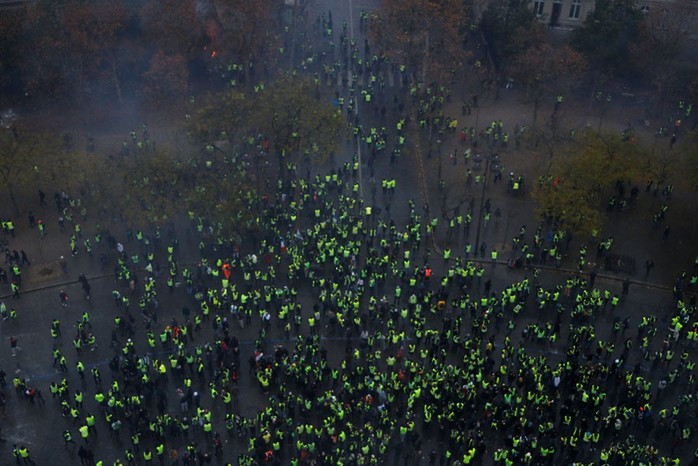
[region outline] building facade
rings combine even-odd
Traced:
[[[563,30],[571,30],[579,26],[584,20],[589,13],[593,11],[595,4],[595,0],[533,0],[532,7],[534,12],[539,21],[548,25],[552,28],[557,28]]]
[[[595,5],[595,0],[532,0],[531,6],[536,16],[540,22],[546,24],[551,28],[561,32],[570,31],[581,25],[589,13],[593,12]],[[637,0],[637,8],[644,13],[659,9],[670,15],[680,13],[683,17],[684,27],[688,36],[695,40],[698,36],[698,14],[698,0]],[[682,2],[678,8],[678,2]]]

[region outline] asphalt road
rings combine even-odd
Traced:
[[[2,436],[6,442],[0,447],[0,463],[12,464],[11,445],[15,443],[29,447],[37,464],[77,464],[78,459],[73,448],[65,448],[62,433],[68,428],[79,442],[76,426],[62,415],[48,388],[49,383],[67,376],[71,388],[78,388],[86,394],[85,412],[99,411],[92,397],[96,387],[89,374],[81,381],[74,368],[77,357],[71,343],[74,323],[88,310],[98,349],[85,352],[80,357],[88,369],[98,366],[105,379],[109,378],[108,363],[117,352],[110,344],[114,316],[119,312],[114,305],[112,289],[127,293],[128,289],[115,283],[112,275],[115,253],[101,246],[92,258],[83,252],[72,258],[68,248],[68,234],[58,231],[56,210],[49,200],[49,207],[40,207],[30,200],[26,205],[48,224],[48,236],[42,240],[35,229],[30,229],[24,217],[17,219],[18,238],[8,238],[8,248],[27,251],[32,264],[23,269],[24,283],[20,300],[12,299],[7,286],[1,286],[4,303],[17,309],[17,319],[0,322],[0,367],[7,372],[7,404],[2,420]],[[369,167],[363,164],[361,179],[364,201],[383,210],[383,215],[399,224],[405,223],[409,211],[407,201],[412,199],[419,206],[428,203],[435,212],[443,202],[443,193],[447,192],[447,207],[473,201],[477,207],[487,198],[503,212],[502,217],[480,231],[479,239],[501,250],[499,263],[483,260],[487,270],[483,281],[491,280],[493,290],[501,290],[504,286],[532,275],[533,270],[514,270],[506,266],[505,261],[514,255],[510,245],[512,235],[525,223],[531,235],[536,223],[532,202],[522,197],[512,197],[503,185],[490,183],[483,189],[464,186],[464,165],[451,166],[447,155],[451,147],[457,147],[455,136],[443,141],[442,156],[426,157],[426,135],[411,134],[413,143],[419,141],[420,149],[394,167],[385,157],[373,165],[375,180],[396,177],[398,186],[388,215],[384,208],[387,201],[378,186],[373,197]],[[613,316],[605,313],[595,322],[599,338],[615,340],[611,330],[614,318],[627,319],[636,327],[642,314],[657,314],[664,328],[666,312],[672,305],[670,287],[679,271],[692,266],[692,258],[686,256],[682,244],[691,234],[679,231],[668,243],[661,242],[657,232],[649,228],[648,216],[657,203],[652,197],[642,196],[636,211],[617,216],[609,223],[609,233],[617,237],[617,252],[632,255],[641,265],[648,256],[658,264],[647,279],[641,271],[633,277],[629,295],[621,303]],[[241,344],[243,366],[240,372],[240,399],[238,414],[251,418],[268,402],[254,377],[248,373],[244,362],[250,355],[261,324],[255,321],[250,327],[233,329]],[[509,128],[521,120],[526,110],[517,94],[484,102],[480,121],[503,118]],[[90,447],[109,463],[122,455],[130,443],[127,434],[116,440],[108,434],[109,427],[100,419]],[[161,286],[157,328],[173,319],[182,320],[182,306],[195,306],[193,298],[180,288],[170,294]],[[457,254],[477,233],[473,227],[469,237],[449,238],[440,226],[430,248],[432,265],[437,276],[444,271],[439,252],[448,246]],[[541,268],[540,284],[550,290],[575,272],[574,252],[585,241],[575,238],[570,248],[570,256],[558,267]],[[358,13],[376,2],[353,0],[348,2],[330,2],[336,24],[352,20],[358,39]],[[69,374],[64,374],[52,366],[50,326],[53,319],[60,319],[64,335],[61,348],[68,360]],[[181,223],[177,229],[181,246],[179,261],[193,265],[198,261],[197,239]],[[512,337],[515,345],[522,340],[520,330],[528,324],[555,319],[551,311],[542,314],[531,304],[522,314]],[[40,388],[47,404],[32,403],[11,389],[12,377],[25,378],[29,386]],[[360,150],[355,141],[346,144],[342,152],[322,166],[312,167],[314,173],[338,168]],[[233,461],[248,449],[246,440],[224,435],[223,462]],[[331,364],[338,364],[344,349],[343,340],[324,329],[322,343],[329,351]],[[538,345],[525,340],[527,350],[553,361],[563,358],[562,346]],[[525,174],[533,161],[523,160],[513,149],[500,153],[504,165]],[[620,293],[623,275],[599,272],[596,285]],[[145,322],[135,311],[135,349],[143,354],[149,351],[145,339]],[[293,345],[279,328],[272,324],[268,344]],[[167,386],[170,413],[177,414],[176,381],[170,380]],[[91,299],[84,299],[77,278],[80,273],[86,274],[92,286]],[[642,372],[655,383],[665,376],[664,370],[642,365]],[[300,299],[308,309],[312,307],[313,296],[308,286],[300,288]],[[128,250],[135,247],[135,241],[127,242],[124,230],[115,227],[112,232]],[[16,337],[22,350],[12,357],[9,345],[10,336]],[[214,412],[215,430],[224,432],[222,412]],[[65,290],[71,298],[69,307],[60,306],[59,290]],[[437,175],[440,162],[447,191],[439,190]],[[207,326],[196,338],[198,342],[210,338],[214,332]],[[426,436],[427,445],[438,447],[441,440],[432,433]],[[460,104],[455,98],[447,110],[458,116]],[[109,265],[103,269],[97,258],[100,253],[109,256]],[[59,256],[65,256],[67,273],[60,269]],[[375,117],[369,113],[360,115],[363,121],[374,122]],[[387,92],[399,92],[394,79]],[[565,342],[568,330],[564,325],[560,341]],[[89,219],[84,226],[86,234],[92,233]],[[627,364],[639,362],[636,354]],[[685,457],[692,453],[685,449],[680,452]],[[208,387],[201,385],[199,389],[205,394]],[[196,439],[205,445],[201,434]],[[483,292],[481,283],[475,293]],[[162,351],[158,345],[155,357]]]

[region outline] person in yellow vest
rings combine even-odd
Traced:
[[[83,425],[78,429],[83,440],[87,443],[89,443],[89,439],[88,441],[89,435],[89,428],[87,425]]]

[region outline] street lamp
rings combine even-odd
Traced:
[[[498,156],[496,154],[492,154],[484,157],[485,163],[482,180],[481,201],[480,199],[479,215],[476,233],[476,236],[474,248],[475,255],[479,249],[480,245],[480,239],[481,227],[484,214],[485,195],[486,187],[487,187],[489,166],[492,159],[496,158]],[[479,163],[475,166],[478,167]],[[475,157],[473,160],[476,161]]]

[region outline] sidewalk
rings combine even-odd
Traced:
[[[481,231],[481,240],[487,243],[489,249],[496,247],[501,258],[512,258],[511,240],[523,224],[527,230],[525,241],[529,242],[539,222],[535,209],[535,201],[530,198],[530,188],[535,179],[538,161],[531,151],[517,151],[511,138],[507,148],[486,146],[472,149],[472,154],[497,154],[503,166],[504,182],[493,183],[491,175],[484,191],[474,183],[470,188],[465,186],[467,169],[473,169],[473,161],[464,166],[462,154],[471,144],[458,142],[457,133],[446,133],[441,146],[441,156],[426,158],[424,146],[421,152],[430,191],[428,202],[434,206],[443,206],[443,195],[437,190],[439,166],[445,183],[446,206],[449,210],[461,204],[461,215],[465,212],[470,201],[474,201],[473,221],[469,241],[474,242],[481,202],[490,199],[493,211],[500,208],[501,218],[493,218],[488,228]],[[693,241],[696,225],[687,216],[675,211],[690,203],[694,196],[689,193],[674,193],[668,204],[670,213],[665,223],[653,228],[651,219],[662,203],[661,197],[646,193],[643,185],[637,185],[640,190],[637,204],[621,212],[610,212],[606,223],[599,236],[600,241],[612,236],[615,240],[610,253],[635,258],[636,273],[628,278],[641,284],[647,280],[644,268],[645,260],[652,260],[655,265],[648,278],[661,289],[670,289],[681,272],[691,272],[697,251]],[[482,103],[479,111],[463,117],[460,102],[455,96],[446,105],[444,114],[458,120],[458,128],[478,126],[480,130],[493,121],[502,120],[505,129],[511,136],[516,125],[529,125],[533,107],[519,91],[501,90],[499,100],[490,99]],[[582,244],[587,246],[590,258],[595,257],[597,240],[573,236],[573,240],[561,267],[574,273],[576,269],[577,252]],[[585,107],[573,115],[569,109],[582,102],[564,102],[563,121],[573,127],[581,127],[589,123],[595,128],[598,123]],[[603,130],[619,131],[626,126],[627,112],[612,108],[605,114]],[[510,172],[523,175],[528,185],[522,196],[514,197],[506,187],[506,177]],[[440,219],[442,227],[437,230],[437,243],[442,246],[448,244],[453,248],[464,248],[464,241],[452,243],[445,236],[448,220]],[[539,113],[539,125],[543,124],[553,109],[543,105]],[[672,224],[672,233],[667,242],[661,241],[664,224]],[[614,279],[623,280],[626,274],[603,272]],[[459,156],[454,164],[450,154],[455,150]],[[603,270],[603,263],[595,265],[599,273]]]

